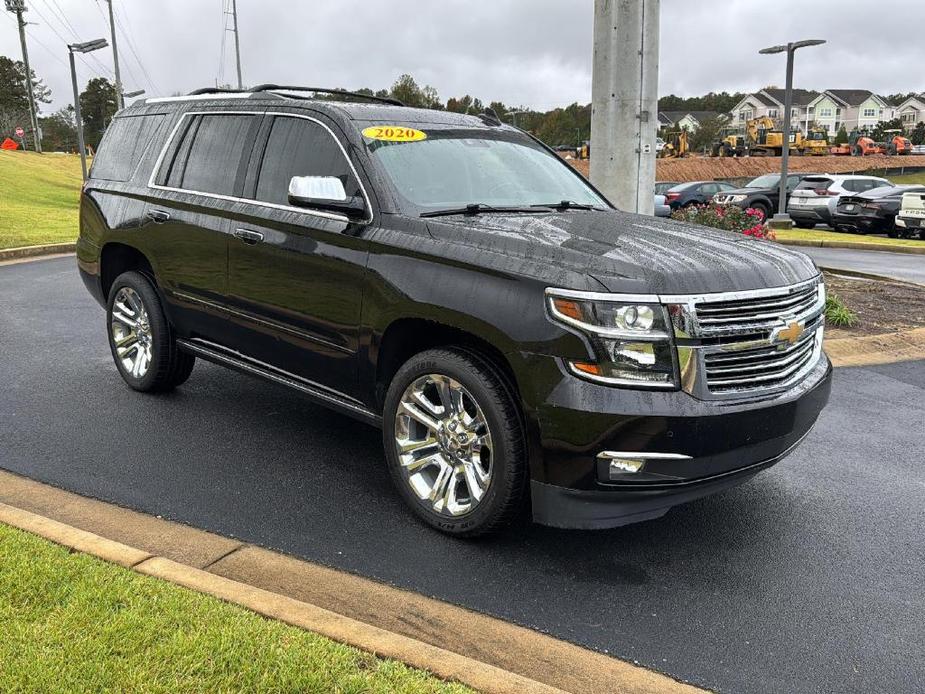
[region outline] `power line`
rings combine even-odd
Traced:
[[[161,93],[159,86],[153,79],[146,68],[145,63],[141,60],[137,46],[133,36],[131,20],[123,5],[117,6],[116,17],[116,22],[126,40],[130,50],[137,64],[140,68],[149,86],[153,89],[155,93]],[[125,22],[124,26],[119,17],[119,12],[121,12]]]
[[[83,62],[85,66],[92,70],[99,70],[111,76],[114,72],[104,64],[97,58],[91,54],[86,55],[95,62],[93,66],[85,59],[83,53],[76,56]],[[62,35],[58,30],[38,8],[33,0],[32,8],[45,23],[62,42],[67,45],[71,42]],[[72,30],[75,41],[79,41],[80,37]],[[51,10],[47,4],[45,8]]]

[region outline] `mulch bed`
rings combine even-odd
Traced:
[[[847,307],[857,314],[857,323],[850,328],[840,328],[828,327],[826,333],[828,338],[852,337],[887,333],[925,327],[925,289],[914,285],[853,278],[826,272],[825,279],[828,294],[838,296]]]

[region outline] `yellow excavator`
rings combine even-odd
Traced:
[[[679,130],[681,131],[670,132],[666,134],[666,143],[657,154],[657,158],[676,158],[688,156],[689,151],[688,134],[686,130]]]
[[[715,143],[712,148],[712,156],[781,156],[783,149],[783,133],[777,126],[774,120],[766,116],[746,121],[745,135],[730,135]],[[789,149],[794,153],[802,153],[803,137],[800,131],[791,132]]]

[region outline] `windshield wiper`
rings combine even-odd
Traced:
[[[541,209],[536,209],[537,206],[526,207],[518,206],[494,206],[482,203],[470,203],[463,207],[423,212],[419,217],[433,217],[459,215],[474,215],[489,212],[507,213],[508,212],[541,212]],[[547,208],[550,206],[538,206]]]
[[[533,208],[540,207],[549,208],[557,210],[577,209],[578,210],[589,210],[600,209],[590,204],[579,203],[568,200],[563,200],[557,203],[547,204],[540,204],[532,205]]]

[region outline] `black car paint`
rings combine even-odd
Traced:
[[[124,112],[168,114],[127,183],[90,178],[83,187],[77,253],[81,278],[100,304],[128,249],[147,260],[177,337],[202,356],[306,389],[324,401],[376,425],[381,419],[386,356],[407,333],[437,327],[488,351],[507,375],[524,413],[536,518],[547,524],[598,527],[622,524],[613,510],[596,520],[570,515],[561,494],[608,493],[616,509],[636,494],[653,516],[690,495],[679,486],[777,460],[810,429],[828,394],[830,367],[824,358],[813,381],[814,399],[798,387],[769,399],[705,402],[680,391],[662,392],[614,388],[588,382],[567,373],[562,360],[588,358],[585,339],[547,319],[544,291],[548,286],[597,292],[676,293],[732,291],[784,286],[815,277],[819,270],[802,254],[738,235],[612,210],[576,210],[421,219],[400,214],[392,183],[367,152],[360,131],[370,123],[396,122],[419,127],[463,127],[474,130],[509,129],[474,117],[378,105],[301,102],[264,95],[242,100],[179,101],[134,106]],[[229,199],[151,187],[152,172],[168,136],[186,112],[268,112],[308,116],[324,123],[343,144],[367,193],[372,221],[367,224]],[[669,483],[623,487],[599,481],[595,456],[602,449],[642,451],[652,447],[695,455],[686,467],[670,461],[652,465]],[[241,227],[264,234],[263,244],[248,245],[234,235]],[[118,148],[121,143],[104,141],[102,147]]]
[[[889,232],[895,228],[895,220],[900,210],[903,194],[907,192],[925,192],[925,186],[884,186],[858,194],[841,196],[832,217],[832,225],[836,231],[845,230],[860,233],[878,233]]]

